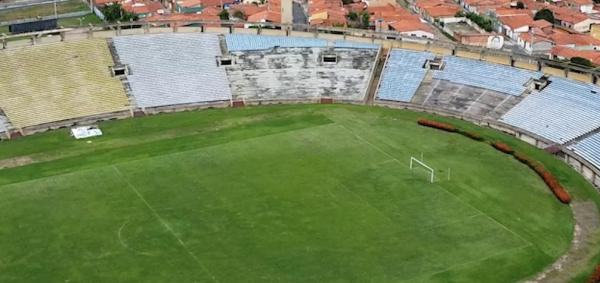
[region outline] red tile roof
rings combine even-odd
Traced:
[[[526,15],[531,15],[531,11],[526,9],[519,9],[500,7],[502,8],[497,8],[495,11],[496,16],[500,17],[507,16]]]
[[[595,4],[594,3],[593,0],[564,0],[567,2],[576,6],[591,5]]]
[[[281,23],[281,13],[276,12],[267,10],[265,10],[258,13],[248,16],[248,17],[247,21],[252,22],[264,22]]]
[[[401,21],[390,23],[389,24],[390,27],[395,30],[399,32],[405,32],[422,31],[432,33],[432,28],[428,25],[419,21],[415,21],[407,20],[409,21],[404,20],[406,21]]]
[[[422,8],[426,14],[434,18],[447,17],[453,17],[462,9],[457,6],[455,6],[443,4],[444,5],[432,6],[424,7]]]
[[[173,25],[181,26],[187,24],[184,22],[195,21],[201,21],[212,22],[209,24],[204,24],[205,26],[212,27],[220,27],[220,19],[218,16],[203,14],[191,14],[173,13],[175,14],[157,15],[153,15],[146,18],[142,21],[154,23],[159,23],[168,21],[171,22],[175,21],[176,23]]]
[[[587,46],[600,46],[600,40],[597,39],[589,35],[585,34],[577,34],[559,33],[555,33],[551,35],[552,40],[554,41],[556,45],[564,45]]]
[[[155,13],[159,11],[160,10],[164,10],[164,8],[160,2],[148,1],[128,1],[122,3],[122,6],[125,11],[135,14],[146,14]]]
[[[548,6],[548,9],[552,10],[555,18],[560,20],[561,21],[570,23],[575,24],[584,21],[588,19],[588,17],[586,14],[576,11],[570,9],[565,7]]]
[[[267,10],[267,6],[258,6],[254,4],[239,4],[235,5],[231,5],[229,9],[231,14],[232,14],[236,11],[240,11],[247,17]]]
[[[346,5],[344,5],[344,7],[347,11],[351,12],[350,11],[358,13],[362,12],[367,9],[367,7],[366,3],[362,2],[358,2],[360,3],[354,3]]]
[[[221,13],[222,9],[212,6],[210,7],[205,8],[202,10],[202,14],[209,15],[217,16]]]
[[[530,43],[533,41],[534,43],[543,42],[548,42],[552,43],[553,41],[546,35],[542,32],[534,32],[532,33],[522,33],[518,36],[523,40]]]
[[[499,19],[502,23],[503,24],[509,27],[513,30],[526,26],[530,26],[534,24],[534,21],[532,17],[528,15],[519,15],[515,16],[509,16],[499,17]]]
[[[551,53],[552,55],[561,57],[566,58],[581,57],[589,60],[593,63],[599,66],[600,62],[600,52],[596,51],[583,51],[577,50],[570,48],[558,46],[552,48]]]
[[[541,19],[533,22],[532,26],[538,28],[543,29],[548,28],[553,26],[553,24],[543,19]]]

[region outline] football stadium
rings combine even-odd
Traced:
[[[201,25],[169,28],[148,26],[106,29],[65,29],[51,37],[41,31],[25,41],[4,39],[0,57],[0,256],[0,282],[597,282],[600,253],[600,74],[513,54],[426,41],[310,31],[209,27]]]

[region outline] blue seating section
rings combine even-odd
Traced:
[[[183,34],[168,34],[142,35],[114,37],[114,44],[122,64],[128,64],[132,73],[128,78],[135,101],[139,107],[150,107],[229,100],[231,99],[231,92],[226,74],[224,69],[216,65],[216,56],[221,55],[218,35],[208,34]]]
[[[432,59],[435,57],[432,53],[412,51],[399,49],[393,49],[390,54],[381,78],[380,84],[377,95],[378,99],[395,101],[408,102],[411,100],[422,81],[427,71],[423,66],[427,59]]]
[[[596,133],[592,135],[567,147],[569,149],[573,151],[598,168],[600,168],[600,133]]]
[[[551,83],[539,93],[530,94],[502,117],[501,121],[511,125],[534,133],[557,143],[562,144],[600,127],[600,87],[593,85],[554,77],[550,77]]]
[[[543,74],[539,72],[534,72],[503,65],[484,62],[480,60],[468,59],[452,56],[444,56],[445,68],[441,71],[435,71],[433,78],[438,79],[447,80],[456,83],[477,87],[488,89],[507,94],[517,96],[521,95],[526,89],[523,85],[532,78],[540,78]]]
[[[263,50],[278,47],[326,47],[330,46],[340,48],[374,49],[379,48],[379,45],[374,44],[337,40],[331,43],[324,39],[298,37],[276,36],[237,34],[227,34],[225,37],[227,47],[230,52],[258,50]]]
[[[367,49],[375,49],[379,48],[379,45],[375,44],[364,43],[348,41],[340,40],[336,40],[333,45],[337,48],[348,48]]]
[[[275,36],[250,35],[244,34],[227,34],[225,37],[227,48],[230,52],[241,51],[260,50],[269,49],[275,47],[327,47],[327,41],[323,39],[297,37]]]

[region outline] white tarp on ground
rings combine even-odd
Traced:
[[[71,130],[72,136],[76,138],[77,139],[82,139],[96,136],[100,136],[102,135],[102,131],[96,127],[94,126],[82,126],[84,127],[80,127],[72,128]]]

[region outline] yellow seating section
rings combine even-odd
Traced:
[[[13,125],[18,128],[22,128],[46,123],[99,114],[121,111],[129,109],[129,103],[120,80],[111,76],[110,67],[114,65],[107,43],[102,39],[88,39],[78,41],[57,43],[0,51],[0,105]]]

